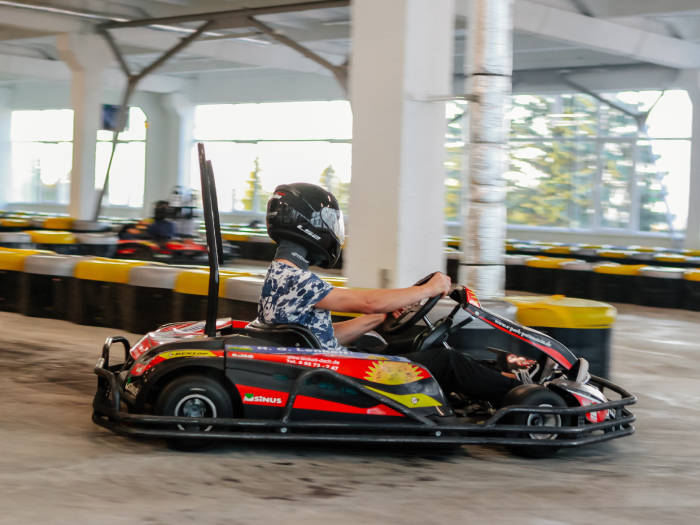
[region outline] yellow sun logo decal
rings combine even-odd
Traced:
[[[424,378],[424,373],[418,366],[403,362],[387,361],[374,361],[366,371],[364,379],[372,382],[389,385],[396,385],[414,382]]]

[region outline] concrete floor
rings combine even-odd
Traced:
[[[93,524],[134,523],[167,524],[366,523],[516,523],[520,524],[599,523],[697,523],[700,506],[700,313],[622,305],[614,337],[613,379],[639,396],[637,435],[610,443],[562,453],[548,460],[526,460],[509,455],[505,450],[473,446],[453,452],[366,447],[361,448],[267,445],[231,445],[200,453],[170,451],[162,441],[138,441],[119,437],[92,424],[90,414],[95,379],[91,371],[104,338],[116,331],[0,312],[0,524]]]

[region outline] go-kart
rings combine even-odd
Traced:
[[[186,237],[178,237],[168,240],[160,240],[149,238],[122,238],[118,241],[115,258],[166,262],[172,264],[206,264],[208,260],[207,244],[198,238]],[[235,247],[226,245],[222,246],[224,261],[229,261],[236,256]]]
[[[220,239],[212,170],[200,144],[200,165],[210,267],[209,307],[206,321],[172,323],[146,335],[132,347],[124,337],[107,338],[94,371],[99,379],[93,405],[93,422],[123,435],[164,438],[177,447],[196,447],[215,440],[281,440],[327,442],[371,442],[444,445],[481,444],[504,445],[523,455],[546,456],[561,448],[600,442],[632,434],[635,417],[628,408],[637,398],[608,380],[588,374],[587,363],[551,337],[484,310],[473,293],[465,287],[456,287],[449,296],[455,303],[449,314],[432,324],[426,315],[440,301],[438,295],[387,320],[381,330],[389,345],[371,352],[325,350],[309,330],[295,325],[266,326],[216,317]],[[475,318],[527,343],[536,353],[536,372],[530,383],[520,385],[509,392],[500,407],[444,391],[428,370],[402,356],[383,352],[421,320],[425,325],[410,344],[411,350],[447,351],[449,337]],[[497,350],[494,358],[486,363],[500,369],[510,360]],[[123,345],[123,361],[112,363],[113,345]],[[466,312],[464,320],[455,321],[457,312]]]
[[[125,259],[150,260],[155,260],[177,264],[205,264],[208,258],[206,245],[193,239],[185,239],[171,240],[160,242],[150,239],[120,239],[118,243],[115,257]]]

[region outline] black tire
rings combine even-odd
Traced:
[[[219,382],[209,377],[202,375],[187,375],[176,378],[165,386],[158,397],[155,407],[155,411],[158,415],[224,418],[230,418],[234,416],[234,407],[231,397]],[[208,440],[174,438],[168,440],[168,445],[173,448],[184,450],[193,450],[202,448],[209,444]],[[213,426],[204,427],[194,424],[192,425],[178,425],[174,428],[181,430],[195,430],[210,431]]]
[[[545,407],[559,407],[566,408],[567,404],[561,396],[545,387],[537,384],[524,384],[516,387],[507,394],[503,401],[503,406],[516,405],[521,405]],[[568,417],[555,414],[541,414],[520,412],[509,415],[504,422],[515,425],[538,426],[551,426],[560,427],[568,424]],[[550,445],[544,446],[539,446],[534,445],[516,445],[508,447],[512,452],[520,456],[541,458],[553,456],[560,447]],[[518,433],[516,437],[527,437],[534,441],[543,440],[555,440],[560,436],[556,434]]]

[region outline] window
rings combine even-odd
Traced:
[[[7,200],[11,202],[27,202],[68,204],[70,196],[70,180],[72,158],[73,111],[68,109],[52,110],[13,111],[11,119],[12,163],[12,174]],[[129,127],[121,133],[110,178],[108,203],[114,205],[142,206],[145,176],[145,160],[146,118],[141,108],[131,107],[129,113]],[[111,148],[112,132],[98,130],[97,136],[95,176],[95,187],[101,188],[105,176]]]
[[[512,95],[509,168],[506,174],[508,224],[514,225],[592,230],[610,229],[649,232],[677,232],[685,229],[687,218],[692,107],[686,91],[630,91],[602,94],[609,104],[583,93],[552,95]],[[461,135],[463,103],[449,103],[447,111],[448,120],[446,174],[448,220],[459,220],[459,174],[462,168],[464,139]],[[650,111],[646,121],[638,121],[634,115]]]
[[[308,182],[324,186],[337,196],[343,209],[347,210],[350,175],[352,118],[349,103],[345,101],[297,102],[250,104],[202,105],[196,107],[194,137],[197,142],[204,142],[208,157],[212,162],[216,179],[219,206],[222,211],[244,210],[264,212],[268,198],[277,185],[292,182]],[[196,147],[192,148],[191,187],[199,188],[199,172]]]
[[[70,184],[70,174],[72,163],[73,110],[46,110],[42,111],[13,111],[11,117],[12,167],[12,175],[6,199],[11,202],[30,202],[67,204],[69,200]]]
[[[508,186],[507,203],[509,224],[586,229],[613,229],[649,232],[671,232],[685,230],[687,216],[687,194],[689,182],[691,124],[692,107],[685,91],[627,91],[602,95],[611,105],[581,93],[552,96],[518,95],[512,96],[510,151],[510,168],[506,176]],[[633,116],[651,110],[645,122]]]
[[[126,128],[119,134],[118,141],[110,174],[105,203],[111,205],[141,207],[143,203],[145,180],[145,166],[146,136],[147,121],[144,113],[139,107],[130,107]],[[100,190],[103,186],[112,146],[112,131],[98,130],[97,135],[95,170],[95,188]]]

